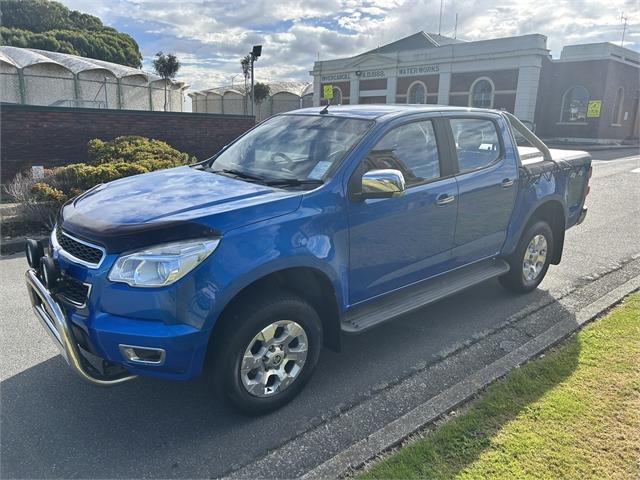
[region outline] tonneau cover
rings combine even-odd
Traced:
[[[522,173],[527,176],[534,176],[553,171],[579,169],[591,163],[591,157],[589,153],[584,151],[579,151],[555,149],[550,149],[552,160],[544,160],[541,152],[537,148],[523,146],[519,146],[518,151],[520,156]]]

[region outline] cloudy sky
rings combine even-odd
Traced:
[[[153,55],[160,50],[177,54],[183,64],[178,78],[200,89],[231,83],[232,77],[240,72],[239,59],[248,52],[253,44],[263,44],[263,56],[256,65],[257,80],[310,80],[308,73],[316,59],[328,59],[354,55],[419,31],[438,32],[440,0],[88,0],[61,0],[68,7],[98,16],[106,24],[132,35],[139,43],[144,59],[144,68],[149,68]],[[552,56],[558,56],[563,45],[579,43],[610,41],[619,44],[622,36],[621,13],[630,18],[624,45],[640,51],[640,3],[636,0],[530,0],[510,1],[472,0],[445,0],[441,33],[453,36],[456,12],[458,16],[458,39],[475,40],[534,33],[546,34]],[[243,78],[239,74],[234,81],[241,82]]]

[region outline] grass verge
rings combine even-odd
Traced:
[[[408,444],[360,475],[361,479],[374,478],[482,479],[557,478],[569,479],[606,478],[640,478],[640,293],[635,293],[603,318],[589,325],[546,355],[519,368],[492,385],[464,412],[422,437]]]

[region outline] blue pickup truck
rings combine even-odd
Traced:
[[[49,240],[27,240],[27,286],[35,313],[73,370],[93,385],[116,385],[141,375],[185,381],[206,372],[216,389],[238,409],[252,414],[268,412],[284,405],[299,393],[314,371],[322,346],[339,351],[343,334],[356,334],[494,277],[509,290],[525,293],[538,287],[550,264],[560,263],[566,229],[583,221],[592,161],[587,153],[550,150],[512,115],[499,111],[436,106],[368,106],[362,105],[304,109],[277,115],[256,126],[209,159],[197,164],[139,175],[96,186],[63,206]]]

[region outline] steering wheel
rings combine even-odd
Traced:
[[[291,172],[290,167],[292,166],[293,162],[293,161],[289,156],[282,152],[276,152],[278,153],[274,153],[271,157],[271,160],[278,164],[283,164],[283,168],[288,172]],[[275,160],[281,157],[282,161]]]

